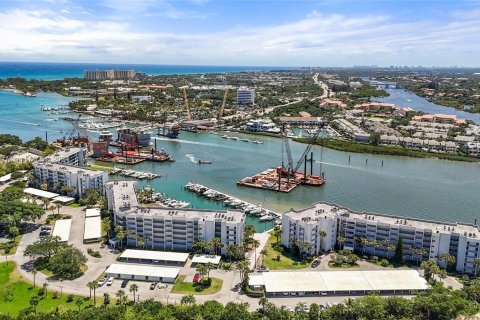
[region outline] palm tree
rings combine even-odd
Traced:
[[[258,240],[254,239],[252,242],[252,244],[254,248],[254,255],[255,259],[254,264],[254,268],[256,268],[257,262],[256,247],[257,249],[260,245],[260,242]]]
[[[203,278],[209,271],[207,268],[207,266],[203,264],[197,264],[196,268],[196,272],[198,272],[201,276],[202,280]]]
[[[327,232],[323,230],[322,229],[319,233],[320,241],[320,252],[324,250],[322,248],[323,246],[323,239],[327,236]]]
[[[211,241],[211,245],[213,249],[215,255],[219,254],[218,253],[218,248],[223,245],[222,244],[220,238],[216,237],[214,237]]]
[[[136,293],[138,290],[139,289],[137,284],[134,284],[130,285],[129,291],[132,293],[133,293],[134,301],[135,304],[136,300]]]
[[[125,307],[127,303],[127,297],[124,290],[118,290],[116,294],[117,300],[119,305]]]
[[[477,275],[477,273],[480,266],[480,258],[476,258],[473,260],[474,272],[475,278]]]
[[[212,263],[208,262],[206,266],[207,270],[207,279],[211,279],[210,278],[209,274],[210,270],[214,269],[214,265]]]
[[[106,305],[110,304],[110,294],[108,293],[104,293],[103,296],[103,304]]]
[[[91,281],[86,284],[86,285],[89,289],[89,298],[90,300],[92,296],[92,292],[95,281]]]
[[[144,239],[141,236],[137,234],[135,236],[136,244],[137,248],[139,247],[143,247],[145,243]]]
[[[59,216],[60,212],[59,214],[60,208],[63,206],[59,203],[56,204],[57,213]]]
[[[46,298],[48,294],[47,290],[48,285],[49,286],[48,282],[45,282],[42,286],[44,290],[44,294]]]
[[[50,203],[49,199],[47,198],[42,198],[42,201],[44,205],[44,209],[47,210],[48,206]]]
[[[387,256],[389,260],[390,258],[390,253],[395,251],[396,247],[394,244],[390,243],[389,243],[387,247]]]
[[[343,246],[346,240],[345,237],[341,236],[339,236],[337,237],[337,241],[339,244],[341,249],[343,249]]]
[[[276,238],[276,244],[278,245],[280,237],[281,237],[282,231],[280,226],[277,225],[274,227],[273,234]]]
[[[237,263],[237,268],[240,272],[240,277],[242,284],[245,278],[245,274],[247,274],[248,273],[250,269],[249,264],[247,261],[241,261]]]
[[[36,284],[36,274],[39,272],[35,269],[33,269],[32,272],[34,279],[33,287],[34,286],[35,288]]]
[[[78,297],[75,302],[75,303],[78,307],[79,312],[81,308],[81,306],[82,306],[84,302],[82,298],[80,297]]]
[[[230,262],[232,261],[232,257],[236,251],[236,245],[234,244],[230,244],[232,245],[227,245],[226,252],[228,254]]]
[[[306,312],[304,311],[305,309],[306,304],[303,302],[298,302],[296,306],[299,308],[301,313]]]
[[[96,289],[100,287],[100,286],[97,281],[93,281],[93,285],[92,285],[94,297],[94,307],[96,304]]]
[[[37,306],[39,302],[39,297],[37,295],[33,295],[30,299],[29,304],[30,302],[30,305],[34,307],[35,315],[37,312]]]
[[[205,241],[199,239],[194,242],[192,246],[193,251],[197,253],[203,253],[205,249],[206,245]]]
[[[260,254],[262,258],[262,264],[264,264],[264,260],[265,256],[269,255],[268,254],[268,251],[266,249],[262,249],[260,252]]]
[[[194,296],[191,294],[187,294],[189,295],[184,295],[181,299],[181,304],[190,305],[191,305],[195,304],[196,300]]]
[[[265,306],[268,302],[268,299],[264,296],[260,298],[258,303],[261,307],[262,305],[262,312],[265,313]]]

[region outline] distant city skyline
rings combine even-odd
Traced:
[[[106,0],[92,1],[70,0],[20,0],[0,3],[0,61],[115,63],[199,65],[293,66],[331,66],[348,67],[356,65],[401,66],[455,66],[477,67],[480,53],[480,1],[351,1],[346,0],[306,1],[228,1],[191,0],[179,1],[159,0]]]

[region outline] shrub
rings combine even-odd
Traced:
[[[372,261],[376,263],[376,261],[377,263],[379,259],[378,256],[372,256]]]
[[[65,301],[69,302],[73,302],[74,299],[74,295],[73,294],[69,294],[67,297],[67,300]]]
[[[38,292],[38,296],[41,297],[43,297],[45,294],[45,290],[43,288],[39,288]]]
[[[382,259],[380,262],[381,266],[386,267],[389,265],[389,261],[385,259]]]
[[[100,258],[101,256],[100,252],[98,251],[93,250],[92,248],[88,248],[87,251],[88,254],[94,257]]]
[[[54,298],[52,299],[57,299],[58,297],[58,292],[54,292],[52,297]]]

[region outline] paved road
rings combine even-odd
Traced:
[[[323,89],[323,92],[321,96],[312,99],[312,101],[315,100],[327,98],[333,94],[331,91],[329,95],[329,89],[326,83],[325,83],[318,79],[319,73],[316,73],[313,77],[314,82],[318,85]]]

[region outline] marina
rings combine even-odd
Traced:
[[[128,169],[123,169],[115,168],[110,171],[110,174],[114,175],[118,175],[127,177],[131,177],[137,179],[141,179],[139,180],[146,179],[150,180],[153,179],[161,177],[159,176],[161,175],[151,173],[149,172],[144,172],[136,171]]]

